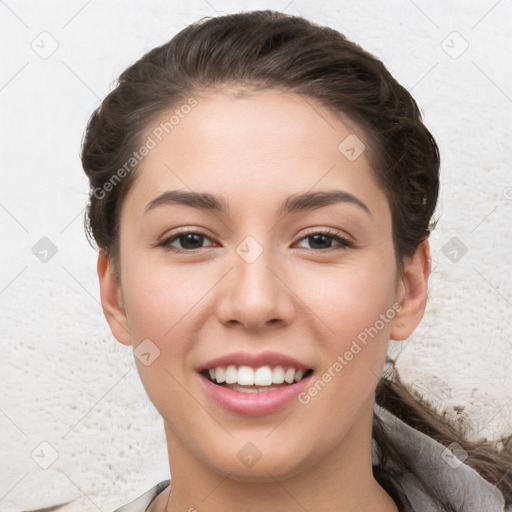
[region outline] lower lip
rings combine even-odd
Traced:
[[[312,374],[298,382],[272,391],[253,393],[247,393],[235,391],[215,384],[201,374],[198,374],[202,385],[209,396],[219,405],[225,409],[240,415],[251,416],[259,416],[273,413],[283,408],[294,400],[302,392],[308,387]]]

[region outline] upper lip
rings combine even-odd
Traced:
[[[221,356],[203,363],[197,370],[199,372],[221,366],[233,365],[238,367],[241,366],[248,366],[254,368],[265,366],[280,366],[305,370],[312,367],[302,363],[294,358],[277,352],[267,351],[255,354],[256,353],[241,352],[232,353]]]

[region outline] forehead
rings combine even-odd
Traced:
[[[263,207],[267,200],[281,202],[283,194],[338,188],[372,202],[383,199],[383,193],[379,188],[365,152],[365,136],[357,126],[349,120],[342,120],[310,98],[274,90],[239,95],[229,91],[195,95],[196,107],[181,112],[179,106],[161,114],[147,129],[142,139],[152,138],[154,145],[137,170],[140,174],[125,200],[135,208],[144,207],[157,195],[169,189],[175,189],[210,192],[227,197],[233,206],[254,206]]]

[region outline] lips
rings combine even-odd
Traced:
[[[243,392],[233,389],[214,383],[201,373],[198,376],[202,388],[209,399],[218,406],[227,411],[237,415],[248,416],[259,416],[271,414],[279,411],[290,405],[295,401],[297,406],[299,406],[298,396],[307,389],[311,382],[312,375],[308,375],[298,382],[292,384],[288,384],[273,390],[265,391],[260,390],[257,392],[251,393]]]
[[[196,368],[200,379],[200,383],[207,396],[224,409],[236,414],[250,416],[257,416],[273,413],[289,405],[306,388],[311,380],[312,368],[304,363],[292,357],[275,352],[268,351],[255,354],[241,351],[235,353],[227,354],[205,362]]]
[[[225,367],[232,365],[237,367],[244,366],[255,368],[266,366],[274,367],[278,366],[294,368],[298,370],[307,370],[312,368],[290,356],[276,352],[268,351],[255,354],[241,351],[235,353],[227,354],[208,361],[199,366],[196,371],[200,372],[221,366]]]

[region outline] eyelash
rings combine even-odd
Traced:
[[[156,244],[156,246],[161,247],[167,252],[180,253],[187,253],[191,254],[196,253],[202,249],[179,249],[173,248],[170,244],[181,237],[191,234],[196,234],[210,239],[210,237],[204,232],[200,230],[192,230],[181,231],[167,238]],[[299,241],[313,237],[315,235],[323,235],[333,239],[340,244],[339,250],[344,250],[352,248],[355,248],[355,244],[350,240],[341,236],[335,232],[328,229],[312,232],[302,237]],[[329,248],[327,249],[310,249],[310,251],[319,252],[327,252],[333,249]]]

